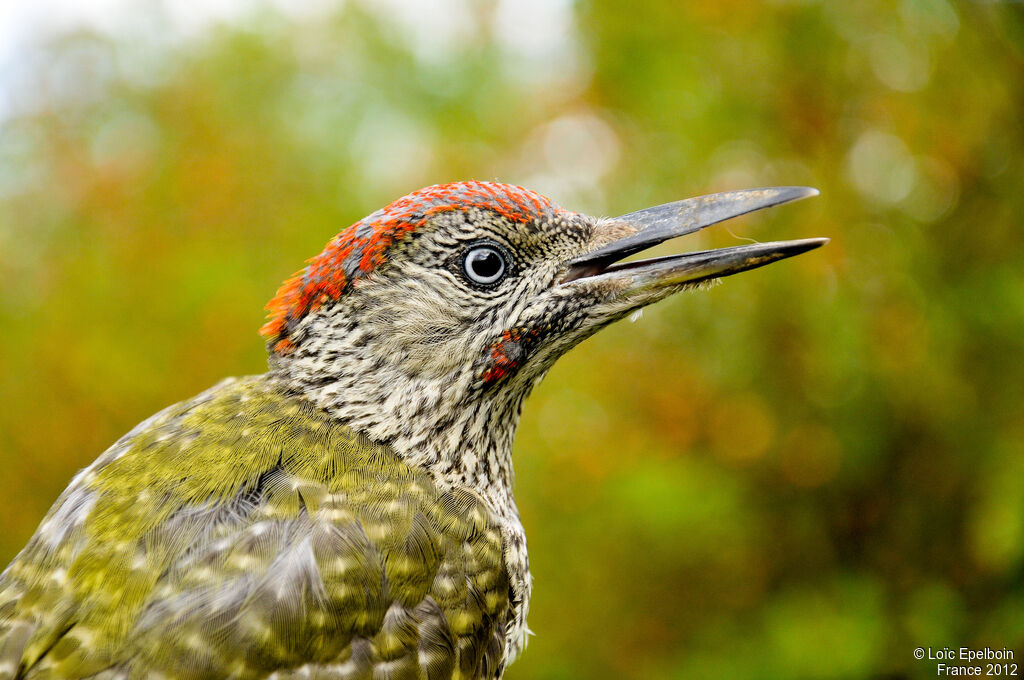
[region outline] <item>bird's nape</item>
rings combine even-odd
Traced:
[[[73,479],[22,552],[0,576],[0,679],[115,677],[229,677],[242,679],[416,677],[498,680],[526,643],[531,580],[523,526],[512,493],[512,444],[526,395],[561,354],[614,320],[683,289],[818,248],[828,239],[774,242],[625,262],[627,256],[726,219],[817,193],[800,187],[749,190],[688,199],[604,220],[569,211],[521,187],[489,182],[461,182],[416,191],[344,229],[276,294],[264,330],[271,367],[266,374],[225,381],[140,423]]]

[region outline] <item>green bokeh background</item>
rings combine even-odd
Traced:
[[[530,541],[535,587],[530,623],[536,635],[507,678],[934,678],[935,663],[914,661],[913,648],[951,645],[1024,649],[1024,6],[1018,3],[918,0],[846,2],[442,2],[443,13],[366,0],[304,15],[264,8],[177,40],[164,40],[157,6],[136,32],[63,35],[25,61],[0,130],[0,423],[0,564],[14,556],[73,473],[144,417],[227,376],[263,371],[262,308],[280,282],[340,229],[404,193],[434,183],[473,178],[523,183],[580,212],[617,214],[690,195],[773,184],[808,184],[822,197],[729,223],[660,250],[728,246],[746,241],[828,236],[833,242],[819,251],[665,302],[596,336],[562,359],[527,404],[517,443],[517,495]]]

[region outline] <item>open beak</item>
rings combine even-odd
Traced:
[[[596,248],[567,262],[560,283],[605,283],[624,293],[635,293],[652,289],[668,289],[681,284],[692,284],[719,278],[755,268],[817,248],[828,242],[827,237],[753,244],[619,263],[622,259],[668,240],[743,214],[816,195],[819,191],[806,187],[775,187],[720,193],[682,200],[630,213],[600,223],[593,237]]]

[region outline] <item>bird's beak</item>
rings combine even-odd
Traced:
[[[567,262],[559,284],[569,286],[599,286],[617,298],[644,298],[642,304],[646,304],[673,291],[679,286],[716,279],[758,267],[817,248],[828,242],[827,237],[754,244],[619,263],[622,259],[668,240],[743,214],[816,195],[819,191],[806,187],[775,187],[721,193],[687,199],[650,208],[602,221],[596,226],[589,251]]]

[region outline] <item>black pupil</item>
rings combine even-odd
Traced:
[[[470,267],[473,273],[482,279],[489,279],[493,278],[499,274],[503,267],[502,257],[496,251],[489,249],[480,249],[473,252],[470,257]]]

